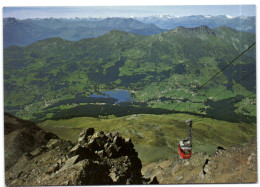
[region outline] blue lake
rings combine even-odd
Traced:
[[[96,98],[113,98],[118,100],[114,103],[128,102],[132,102],[135,100],[131,97],[130,92],[131,91],[123,90],[113,90],[109,91],[105,91],[100,93],[102,94],[93,94],[89,97]]]

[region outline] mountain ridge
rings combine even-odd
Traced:
[[[152,23],[160,27],[165,29],[170,30],[179,26],[190,27],[195,27],[201,25],[206,25],[213,29],[220,26],[225,25],[232,28],[240,31],[244,31],[252,33],[256,33],[256,17],[254,16],[243,16],[231,17],[226,15],[210,16],[197,15],[187,16],[165,16],[161,15],[163,16],[140,17],[138,17],[134,18],[145,23]]]
[[[194,34],[207,35],[218,35],[216,36],[223,38],[221,39],[226,39],[223,35],[224,32],[231,32],[242,38],[240,35],[240,33],[250,35],[255,35],[245,32],[238,31],[229,27],[225,26],[222,26],[212,29],[209,27],[205,25],[201,25],[201,26],[187,28],[187,27],[180,26],[170,30],[157,34],[153,35],[156,37],[156,36],[160,36],[166,34],[173,33],[188,34],[192,35],[194,32]],[[125,37],[136,37],[141,36],[141,35],[133,33],[130,33],[126,31],[114,29],[111,30],[97,38],[97,39],[101,38],[112,37],[118,35]],[[62,39],[64,38],[58,36],[56,37],[48,38],[40,40],[29,45],[22,47],[28,47],[35,43],[42,42],[46,42],[55,40],[60,41],[72,42],[70,40]],[[85,42],[83,41],[93,40],[93,38],[84,38],[78,41]],[[221,35],[222,33],[222,37]]]
[[[4,31],[4,48],[13,45],[25,46],[39,40],[52,37],[60,37],[64,39],[72,41],[76,41],[80,40],[84,38],[94,38],[102,35],[114,29],[121,30],[142,35],[150,35],[159,33],[165,31],[165,29],[161,29],[153,24],[145,24],[137,20],[130,18],[109,18],[98,20],[90,21],[86,19],[82,20],[67,21],[67,20],[55,18],[35,19],[36,20],[31,19],[19,20],[15,18],[4,18],[4,23],[3,27]]]
[[[193,37],[193,36],[195,37],[199,37],[199,38],[204,40],[205,39],[209,36],[215,36],[214,30],[210,29],[208,26],[202,25],[201,26],[190,28],[186,28],[182,26],[177,27],[169,31],[166,31],[167,34],[167,32],[171,33],[174,33],[186,35],[189,35]]]

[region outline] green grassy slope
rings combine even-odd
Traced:
[[[179,140],[187,137],[188,125],[183,122],[187,119],[191,119],[194,121],[193,128],[193,152],[205,152],[209,154],[213,154],[218,146],[226,147],[237,144],[240,145],[245,144],[250,139],[256,135],[256,124],[233,123],[207,118],[203,118],[185,114],[154,115],[148,114],[141,114],[137,115],[132,115],[118,118],[108,119],[103,119],[84,117],[74,118],[66,120],[48,120],[38,124],[42,128],[45,130],[50,131],[58,135],[59,137],[76,142],[81,129],[92,127],[96,130],[108,132],[118,131],[123,137],[130,137],[135,145],[136,148],[143,163],[147,163],[158,160],[177,156],[178,152],[178,144]]]
[[[197,28],[188,29],[181,27],[160,34],[149,36],[142,36],[114,30],[100,37],[92,39],[86,39],[76,42],[66,41],[60,38],[53,38],[40,41],[25,47],[10,47],[4,50],[4,80],[5,110],[23,119],[37,120],[37,115],[47,113],[41,118],[48,119],[57,110],[62,110],[66,108],[71,108],[80,103],[66,105],[66,101],[79,98],[87,98],[91,93],[119,88],[131,91],[136,102],[145,103],[150,107],[172,110],[193,112],[203,114],[220,112],[216,105],[228,99],[241,99],[231,104],[233,116],[244,115],[255,117],[255,95],[254,97],[256,83],[255,74],[240,82],[241,78],[256,69],[254,47],[226,71],[222,73],[196,93],[195,90],[235,57],[244,49],[255,41],[255,34],[242,33],[223,27],[214,31],[205,26]],[[246,110],[239,110],[239,106],[246,106]],[[61,101],[63,101],[63,106],[54,106]],[[216,93],[223,92],[216,97]],[[225,38],[231,38],[233,42]],[[248,94],[252,96],[247,98]]]

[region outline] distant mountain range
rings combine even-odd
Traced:
[[[4,18],[4,48],[12,45],[25,46],[39,40],[55,37],[59,37],[66,40],[77,41],[86,38],[92,38],[100,36],[112,30],[119,30],[135,34],[144,35],[152,35],[164,32],[164,31],[173,29],[180,26],[190,28],[205,25],[213,29],[222,26],[226,26],[241,31],[255,33],[256,25],[255,17],[246,17],[216,16],[191,16],[177,17],[166,15],[162,15],[158,16],[143,17],[127,18],[80,18],[70,19],[60,18],[28,19],[20,20],[13,18]]]
[[[162,29],[152,24],[145,24],[141,22],[134,19],[128,18],[122,18],[90,19],[57,19],[53,18],[39,19],[30,19],[20,20],[13,18],[4,18],[4,46],[5,48],[12,45],[25,46],[30,44],[36,41],[48,38],[56,37],[60,37],[66,40],[77,41],[86,38],[92,38],[100,36],[112,30],[119,30],[131,33],[143,35],[151,35],[160,33],[166,30]]]
[[[230,27],[236,30],[254,33],[256,32],[256,17],[254,16],[243,16],[233,17],[228,15],[210,16],[197,15],[191,16],[182,16],[184,17],[165,15],[159,15],[161,16],[139,17],[134,18],[146,24],[154,24],[163,29],[167,29],[167,30],[175,28],[179,26],[187,27],[189,28],[196,27],[202,25],[206,25],[213,29],[217,27],[224,26]]]

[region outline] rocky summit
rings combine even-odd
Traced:
[[[31,122],[21,120],[5,113],[5,179],[6,185],[11,186],[52,185],[90,185],[113,184],[149,184],[158,183],[156,176],[152,180],[143,177],[141,173],[142,165],[141,161],[138,157],[138,153],[135,151],[134,146],[130,139],[124,139],[117,133],[105,133],[101,131],[95,132],[94,128],[89,128],[82,131],[79,136],[77,143],[73,144],[69,141],[60,139],[55,135],[44,131]],[[16,145],[22,146],[19,150]]]

